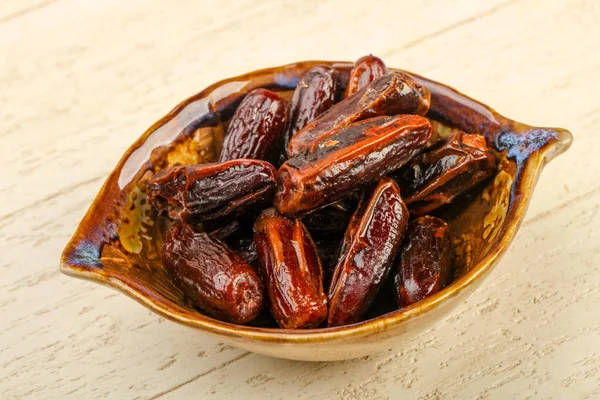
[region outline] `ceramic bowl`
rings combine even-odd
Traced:
[[[170,165],[212,162],[218,154],[228,120],[245,94],[256,87],[266,87],[289,99],[300,77],[314,65],[327,64],[337,69],[346,85],[352,63],[310,61],[257,71],[216,83],[178,105],[174,110],[150,127],[128,150],[108,178],[62,254],[60,269],[63,273],[109,286],[131,297],[149,309],[171,320],[217,337],[222,341],[250,351],[281,358],[319,361],[349,359],[375,353],[398,345],[433,325],[470,294],[498,262],[518,230],[542,167],[570,146],[572,135],[563,129],[533,127],[505,118],[490,108],[446,86],[410,73],[432,93],[431,108],[427,116],[434,120],[435,134],[443,137],[453,126],[470,133],[482,133],[500,160],[495,178],[467,204],[449,217],[458,269],[458,278],[443,290],[411,306],[351,325],[333,328],[295,330],[235,325],[211,318],[193,307],[166,275],[159,257],[164,225],[146,200],[145,185],[152,175]]]

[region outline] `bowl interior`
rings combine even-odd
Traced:
[[[289,331],[272,328],[272,322],[267,319],[257,321],[253,327],[241,327],[212,319],[193,307],[173,284],[163,269],[159,253],[166,224],[149,204],[145,192],[147,181],[157,172],[171,165],[212,162],[217,156],[231,115],[245,94],[256,87],[267,87],[289,100],[296,84],[305,71],[317,64],[327,64],[339,69],[344,87],[352,64],[346,63],[313,61],[258,71],[216,83],[182,103],[155,124],[129,149],[111,174],[65,249],[61,261],[61,270],[70,275],[91,280],[117,288],[165,317],[216,333],[231,335],[255,334],[276,335],[280,338],[309,335],[316,331],[329,331],[333,334],[375,323],[398,321],[415,310],[425,311],[454,291],[471,283],[504,251],[522,219],[529,197],[541,168],[546,161],[568,148],[572,135],[561,129],[531,127],[505,118],[484,105],[465,96],[450,88],[417,75],[411,74],[432,92],[432,105],[428,117],[434,120],[435,135],[443,137],[456,127],[470,133],[482,133],[499,160],[496,176],[473,195],[439,212],[450,223],[457,265],[457,277],[454,283],[439,293],[406,309],[392,312],[384,306],[371,312],[367,319],[353,326],[302,331]]]

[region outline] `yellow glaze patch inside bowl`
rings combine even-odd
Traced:
[[[146,182],[157,172],[170,165],[212,162],[218,155],[229,118],[245,94],[254,88],[265,87],[278,92],[285,98],[289,98],[300,77],[313,66],[324,63],[338,69],[345,86],[352,64],[343,62],[308,61],[254,72],[219,82],[183,102],[149,129],[125,154],[107,180],[63,252],[60,269],[64,273],[116,288],[162,316],[219,337],[230,344],[265,355],[291,359],[321,361],[355,358],[387,349],[428,328],[472,292],[498,261],[513,238],[521,222],[537,179],[545,163],[569,148],[572,135],[564,129],[531,127],[505,118],[486,106],[448,87],[411,73],[432,95],[431,108],[427,116],[434,120],[436,135],[443,136],[452,128],[483,134],[499,160],[498,172],[493,180],[464,207],[446,216],[451,228],[458,270],[456,280],[443,290],[411,306],[352,325],[334,328],[294,330],[233,325],[210,318],[194,308],[171,282],[161,265],[159,252],[166,224],[148,204],[145,193]]]

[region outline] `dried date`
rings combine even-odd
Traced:
[[[422,117],[413,115],[401,115],[394,117],[376,117],[353,124],[338,130],[313,150],[290,159],[279,170],[278,183],[274,200],[274,204],[278,211],[287,216],[300,216],[312,210],[345,197],[356,189],[378,179],[406,163],[425,146],[431,134],[431,126],[428,120]]]
[[[430,216],[425,216],[416,219],[410,224],[406,234],[406,238],[394,279],[397,292],[397,299],[399,307],[405,307],[435,293],[450,283],[452,275],[452,268],[449,227],[443,220]]]
[[[386,177],[380,180],[376,187],[367,193],[351,220],[343,240],[340,259],[334,270],[328,296],[329,305],[328,326],[338,326],[357,322],[369,307],[389,273],[403,236],[409,217],[408,211],[402,200],[398,186],[392,179]]]
[[[296,87],[289,105],[289,116],[287,129],[284,138],[284,152],[286,151],[290,138],[298,131],[302,129],[334,104],[339,87],[339,73],[334,69],[327,66],[315,66],[308,71],[301,79]]]
[[[205,233],[196,233],[188,226],[180,222],[175,222],[168,230],[164,240],[161,257],[164,267],[173,280],[174,284],[178,287],[200,308],[210,315],[220,319],[234,323],[246,323],[256,318],[263,307],[264,303],[262,282],[252,267],[220,241],[211,237]]]
[[[457,197],[465,193],[483,181],[491,177],[495,171],[496,162],[494,156],[487,148],[484,137],[457,131],[446,139],[435,144],[413,159],[394,176],[397,180],[403,192],[405,200],[412,214],[416,216],[426,214],[445,204],[452,202]]]
[[[150,200],[160,211],[167,212],[172,219],[180,219],[190,223],[217,219],[226,216],[238,215],[251,207],[267,203],[272,198],[273,190],[276,184],[276,170],[272,165],[266,162],[257,160],[240,159],[220,163],[178,166],[169,168],[154,176],[148,184],[147,193]]]
[[[277,161],[279,154],[279,147],[287,119],[287,102],[273,92],[261,88],[249,92],[239,106],[231,119],[219,158],[220,162],[236,159],[258,159],[273,162]]]
[[[346,98],[352,95],[367,85],[374,80],[379,78],[387,73],[387,68],[384,62],[379,58],[372,55],[368,55],[359,59],[355,62],[352,70],[345,90],[344,97]]]
[[[218,163],[175,166],[156,174],[147,184],[148,199],[160,212],[174,220],[158,219],[161,231],[166,230],[161,256],[166,272],[197,308],[223,321],[261,327],[293,329],[352,324],[415,303],[449,285],[454,275],[449,226],[442,220],[425,214],[457,211],[442,206],[467,200],[496,170],[496,160],[482,136],[461,132],[442,124],[438,127],[442,138],[432,136],[432,122],[425,118],[432,100],[429,91],[408,74],[388,71],[382,59],[369,55],[356,60],[344,91],[341,72],[324,64],[313,67],[300,78],[289,103],[277,94],[263,88],[235,94],[225,112],[216,115],[227,134],[215,143]],[[155,163],[154,170],[194,159],[169,157],[163,164]],[[286,74],[280,82],[285,89],[297,77]],[[409,223],[409,216],[419,218]]]
[[[339,130],[355,122],[382,115],[409,114],[424,115],[429,108],[430,94],[428,90],[420,85],[409,76],[400,72],[392,72],[375,80],[351,96],[333,106],[328,111],[298,132],[291,138],[287,148],[289,158],[314,148],[318,143],[322,142]]]
[[[307,230],[301,221],[289,219],[277,213],[275,209],[271,208],[261,212],[254,225],[255,240],[259,258],[260,271],[268,293],[271,312],[281,328],[305,328],[316,327],[327,317],[327,302],[323,287],[323,276],[322,267],[314,244]]]

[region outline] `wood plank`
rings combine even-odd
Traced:
[[[29,13],[34,13],[61,0],[3,0],[0,6],[0,23],[7,22],[11,20],[17,19]]]
[[[202,9],[194,1],[182,1],[175,7],[160,1],[99,2],[90,7],[88,2],[64,0],[44,10],[0,25],[0,57],[15,61],[0,65],[0,104],[4,117],[0,139],[13,145],[0,148],[0,167],[15,178],[0,182],[0,195],[4,198],[0,217],[27,206],[52,193],[109,172],[129,145],[149,126],[183,99],[217,80],[255,69],[307,59],[354,59],[368,52],[383,53],[392,45],[400,45],[482,12],[503,2],[496,0],[475,5],[467,0],[462,0],[442,15],[434,12],[444,4],[442,0],[429,1],[424,7],[413,2],[403,6],[402,12],[412,16],[399,25],[398,14],[380,12],[396,7],[392,1],[383,2],[378,8],[369,9],[348,7],[344,2],[287,3],[278,7],[251,0],[222,4],[218,1],[204,2]],[[348,31],[360,32],[357,41],[349,42],[344,39]],[[31,145],[31,135],[35,135],[35,146]],[[29,187],[36,187],[37,191],[25,191]]]
[[[599,183],[595,174],[586,171],[596,170],[595,154],[600,153],[600,145],[594,134],[600,125],[600,106],[588,95],[600,91],[598,75],[600,68],[600,42],[591,38],[600,36],[597,24],[600,13],[600,3],[582,0],[572,0],[564,2],[530,1],[512,4],[478,20],[407,49],[401,48],[386,55],[392,65],[406,65],[406,69],[415,70],[429,77],[449,84],[477,99],[489,104],[508,117],[537,126],[558,126],[571,130],[575,137],[572,148],[549,165],[542,175],[528,214],[529,218],[550,210],[585,192]]]

